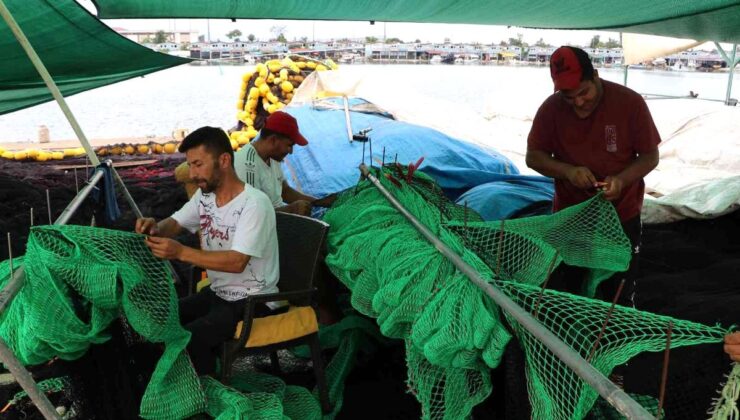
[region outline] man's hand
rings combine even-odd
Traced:
[[[311,203],[305,200],[298,200],[282,207],[276,208],[275,211],[300,215],[310,217],[311,213],[312,207]]]
[[[157,221],[153,218],[137,218],[135,229],[136,233],[148,235],[158,235]]]
[[[740,362],[740,332],[734,332],[734,333],[726,335],[724,339],[724,350],[730,357],[733,361]]]
[[[610,176],[605,178],[604,194],[604,198],[610,201],[618,200],[621,196],[624,183],[620,177],[616,176]]]
[[[325,208],[331,207],[337,198],[337,193],[333,193],[333,194],[328,195],[320,199],[313,201],[313,206],[320,207],[327,207]]]
[[[180,259],[184,246],[177,241],[172,239],[153,236],[148,236],[145,241],[146,244],[155,256],[162,259]]]
[[[569,182],[578,188],[583,189],[590,189],[595,187],[597,181],[595,177],[589,169],[585,167],[572,167],[567,171],[566,176]]]

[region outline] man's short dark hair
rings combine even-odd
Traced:
[[[234,154],[229,137],[222,129],[215,127],[205,126],[197,129],[185,137],[185,138],[178,148],[179,152],[184,153],[191,149],[202,146],[217,159],[224,153],[228,153],[231,158],[232,167],[234,162]]]
[[[577,47],[568,46],[575,54],[579,62],[581,69],[581,81],[593,81],[594,73],[594,68],[591,60],[587,52]]]

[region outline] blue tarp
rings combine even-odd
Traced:
[[[521,208],[536,202],[552,198],[552,181],[546,178],[519,175],[519,170],[510,160],[493,149],[479,146],[456,139],[429,128],[394,120],[391,116],[351,111],[351,126],[355,134],[364,129],[371,128],[369,136],[372,140],[374,166],[380,166],[385,148],[385,163],[396,160],[403,164],[415,163],[420,157],[425,157],[420,170],[433,177],[451,200],[456,200],[465,193],[470,206],[486,218],[514,215]],[[349,188],[357,183],[360,174],[358,168],[365,148],[365,163],[369,164],[370,155],[369,144],[360,142],[350,142],[348,138],[344,110],[306,105],[299,107],[290,107],[285,110],[297,119],[301,131],[310,143],[305,147],[294,146],[293,154],[286,157],[283,167],[288,182],[294,187],[312,196],[320,197]],[[367,102],[354,98],[350,102],[351,106]],[[337,99],[336,104],[341,105],[341,99]]]
[[[477,212],[485,220],[500,220],[547,213],[551,211],[554,192],[554,185],[552,179],[538,176],[512,175],[495,175],[491,176],[497,179],[475,187],[466,192],[458,198],[457,204],[462,205],[467,204],[469,208]]]
[[[466,143],[429,128],[398,121],[383,115],[362,113],[352,111],[351,122],[354,133],[367,128],[373,128],[369,135],[372,140],[374,166],[380,166],[385,147],[385,162],[392,162],[397,157],[399,163],[406,164],[416,162],[421,156],[425,158],[420,170],[434,177],[441,187],[454,199],[468,189],[485,182],[492,174],[519,174],[518,170],[509,159],[493,150]],[[359,177],[359,167],[365,146],[365,163],[369,164],[369,144],[348,141],[344,110],[320,109],[308,105],[295,108],[290,107],[285,110],[298,120],[300,129],[309,142],[307,147],[294,147],[293,154],[286,158],[284,168],[289,183],[300,188],[305,193],[320,197],[355,185]]]

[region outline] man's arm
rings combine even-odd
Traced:
[[[302,194],[301,192],[297,191],[288,185],[287,181],[282,181],[282,191],[281,195],[284,202],[290,204],[294,202],[299,200],[306,201],[311,203],[317,200],[316,198],[308,195]]]
[[[182,231],[182,227],[176,220],[171,217],[169,217],[157,223],[154,218],[143,218],[137,219],[136,223],[135,232],[143,234],[171,238],[177,235]]]
[[[211,251],[201,250],[185,246],[177,241],[172,239],[154,236],[147,237],[146,243],[156,257],[164,259],[176,259],[192,265],[211,270],[232,273],[241,273],[246,267],[249,262],[251,257],[236,251],[231,250],[223,251]]]
[[[528,149],[526,155],[526,165],[542,175],[558,179],[567,180],[577,187],[583,189],[588,189],[593,188],[597,185],[597,181],[594,175],[588,168],[574,166],[560,161],[556,159],[549,153],[544,151]]]

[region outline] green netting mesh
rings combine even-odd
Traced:
[[[107,326],[123,313],[132,328],[146,340],[163,345],[164,350],[143,396],[140,408],[140,417],[154,419],[178,419],[205,412],[219,419],[252,418],[322,418],[317,396],[304,388],[286,385],[279,378],[252,372],[237,372],[233,380],[233,388],[227,387],[210,378],[197,378],[185,350],[190,334],[180,326],[176,296],[169,272],[164,262],[153,257],[139,234],[76,226],[41,226],[32,228],[25,257],[14,259],[15,265],[24,264],[26,283],[0,319],[0,334],[24,365],[40,364],[56,357],[69,360],[78,358],[93,344],[108,341]],[[365,344],[373,328],[367,321],[354,316],[348,316],[339,323],[320,331],[323,347],[339,347],[326,369],[334,412],[322,417],[331,418],[340,409],[344,381],[352,367],[358,350],[368,348]],[[0,263],[0,286],[4,286],[9,280],[9,263]]]
[[[527,377],[534,418],[561,419],[584,417],[592,407],[598,395],[525,330],[499,310],[487,296],[451,265],[367,180],[342,194],[324,219],[331,224],[327,262],[334,273],[352,290],[352,305],[360,312],[376,318],[383,335],[406,340],[409,387],[421,404],[424,418],[465,418],[491,391],[489,369],[497,366],[513,331],[525,351]],[[534,313],[542,285],[552,268],[562,261],[608,273],[627,269],[631,250],[613,207],[600,196],[554,215],[501,222],[485,222],[445,200],[429,178],[418,172],[411,185],[395,179],[395,169],[377,173],[381,183],[422,223],[469,264],[530,313]],[[642,351],[659,351],[665,347],[667,322],[674,322],[672,347],[720,341],[725,330],[620,307],[616,309],[593,356],[592,364],[604,374]],[[589,356],[610,305],[603,302],[547,290],[537,306],[540,321],[585,358]]]

